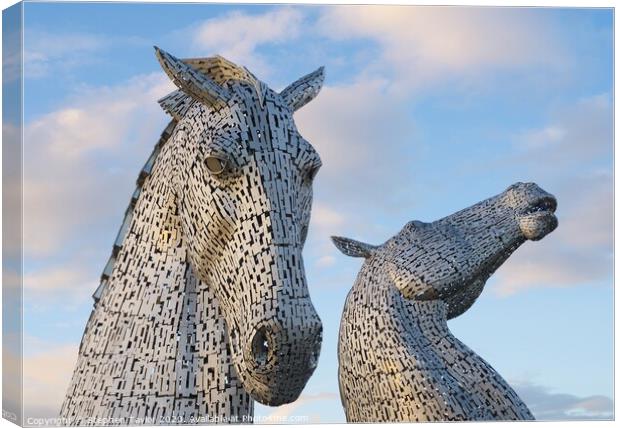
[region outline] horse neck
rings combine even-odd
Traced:
[[[164,147],[153,167],[153,172],[145,181],[133,211],[131,225],[116,260],[112,277],[101,302],[106,305],[116,301],[137,316],[150,319],[155,330],[170,333],[176,336],[154,337],[155,343],[147,342],[133,346],[146,346],[136,352],[140,356],[163,354],[174,361],[172,369],[175,377],[173,416],[181,418],[209,417],[205,422],[235,420],[234,418],[252,418],[253,402],[243,388],[234,368],[228,340],[226,325],[218,300],[209,286],[198,278],[188,260],[186,241],[183,236],[172,184],[172,148]],[[156,391],[160,395],[167,391]]]
[[[380,261],[375,265],[365,262],[346,301],[340,329],[340,355],[346,355],[345,360],[359,361],[361,349],[354,348],[361,342],[356,338],[362,325],[372,333],[367,336],[370,342],[364,352],[373,356],[377,361],[392,360],[394,349],[407,349],[399,358],[405,359],[408,367],[415,368],[420,360],[436,359],[443,351],[440,347],[446,344],[451,344],[450,353],[464,357],[469,355],[468,351],[450,332],[447,321],[447,305],[441,300],[422,301],[405,298],[392,282],[385,270],[380,267]]]
[[[447,305],[440,300],[418,301],[405,299],[385,275],[366,275],[363,269],[347,299],[340,330],[339,347],[339,372],[341,389],[348,387],[349,392],[362,382],[375,387],[365,391],[386,391],[394,403],[413,403],[407,406],[420,404],[424,413],[439,421],[446,416],[443,405],[425,394],[419,395],[411,401],[411,395],[403,396],[409,390],[398,387],[404,384],[418,385],[413,388],[441,391],[453,391],[435,398],[451,400],[444,405],[453,413],[458,408],[469,420],[482,419],[514,420],[534,418],[527,407],[504,379],[481,357],[452,335],[447,325]],[[356,416],[366,411],[353,402],[361,397],[368,404],[367,397],[354,393],[355,398],[343,403],[348,416]],[[384,407],[375,411],[369,406],[370,418],[377,418]]]

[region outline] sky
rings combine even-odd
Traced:
[[[300,133],[315,146],[324,163],[315,180],[311,224],[304,254],[310,294],[324,325],[324,340],[317,370],[297,402],[277,408],[256,405],[257,416],[307,417],[310,422],[344,422],[338,392],[336,345],[342,306],[363,261],[342,256],[330,242],[329,235],[341,235],[376,244],[384,242],[410,220],[433,221],[501,192],[517,181],[535,182],[558,198],[559,228],[540,242],[527,242],[490,278],[482,295],[469,311],[448,323],[455,336],[489,362],[517,391],[538,419],[613,418],[613,10],[603,9],[356,6],[79,3],[25,3],[24,16],[24,395],[27,416],[56,416],[66,390],[95,290],[140,170],[168,119],[155,100],[174,89],[157,64],[152,46],[159,46],[178,57],[222,56],[248,68],[276,91],[324,64],[326,83],[317,98],[294,115]],[[4,121],[4,132],[16,132],[15,123]]]

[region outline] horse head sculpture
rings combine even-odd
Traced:
[[[432,223],[413,221],[407,223],[399,233],[381,246],[375,246],[340,237],[332,237],[336,246],[347,255],[368,258],[374,255],[386,260],[385,266],[393,283],[405,298],[416,300],[443,300],[448,306],[448,319],[454,318],[468,309],[480,294],[486,281],[513,252],[527,240],[538,241],[556,228],[558,223],[554,214],[557,204],[555,198],[533,183],[515,183],[502,193]]]
[[[533,419],[531,412],[505,380],[485,361],[451,334],[446,321],[458,316],[470,308],[481,293],[488,278],[527,240],[539,240],[555,229],[558,223],[554,213],[557,205],[554,197],[533,183],[516,183],[502,193],[434,222],[411,221],[384,244],[376,246],[341,237],[333,237],[334,243],[344,254],[366,259],[345,304],[339,335],[339,381],[342,401],[348,421],[369,422]]]
[[[321,343],[322,325],[308,294],[302,256],[302,251],[309,224],[312,196],[312,181],[321,164],[317,151],[298,132],[293,119],[293,112],[314,98],[320,90],[324,77],[322,68],[292,84],[279,93],[272,90],[246,70],[220,58],[184,62],[157,48],[157,56],[163,69],[183,93],[192,97],[183,99],[182,106],[185,112],[178,124],[169,144],[176,172],[172,178],[178,212],[190,259],[198,277],[214,289],[226,320],[235,368],[245,389],[260,403],[278,405],[296,400],[316,366]],[[164,108],[178,115],[178,93],[161,101]]]
[[[321,164],[317,151],[297,132],[292,113],[317,96],[324,79],[322,68],[292,83],[278,94],[246,70],[218,56],[180,60],[156,47],[156,55],[165,72],[179,89],[158,101],[172,119],[140,173],[134,193],[94,297],[95,305],[85,328],[74,373],[60,412],[67,424],[85,425],[100,424],[103,417],[110,424],[225,422],[252,422],[254,399],[269,406],[295,401],[316,367],[322,339],[322,325],[310,299],[301,256],[310,218],[313,179]]]

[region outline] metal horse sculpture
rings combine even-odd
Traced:
[[[95,307],[87,323],[80,347],[78,361],[60,414],[70,423],[79,425],[108,424],[220,422],[252,422],[254,399],[266,405],[279,405],[296,400],[316,366],[321,344],[322,325],[309,297],[301,255],[310,217],[313,178],[321,163],[318,154],[296,129],[292,113],[317,96],[324,80],[323,67],[276,93],[246,70],[220,57],[180,60],[156,48],[159,63],[179,89],[159,102],[173,118],[143,170],[110,259],[95,295]]]
[[[410,222],[399,233],[382,245],[374,246],[344,238],[333,237],[335,244],[345,255],[367,258],[346,301],[339,334],[339,378],[341,397],[348,421],[367,422],[534,419],[527,407],[501,376],[485,361],[452,335],[447,326],[447,320],[459,316],[471,307],[482,291],[486,281],[525,240],[540,240],[557,227],[555,198],[532,183],[517,183],[498,195],[432,223]]]

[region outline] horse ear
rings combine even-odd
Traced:
[[[228,90],[216,83],[204,74],[193,67],[155,46],[156,56],[162,68],[175,85],[184,92],[199,101],[212,106],[227,102],[230,98],[230,94]]]
[[[325,78],[324,67],[320,67],[315,71],[295,81],[280,92],[280,95],[290,107],[292,111],[295,111],[302,107],[316,97],[321,89]]]
[[[336,247],[344,254],[351,257],[362,257],[367,258],[371,256],[374,251],[377,247],[372,245],[344,237],[332,236],[331,238]]]
[[[163,110],[179,122],[195,102],[196,100],[181,90],[177,90],[158,100],[158,102]]]

